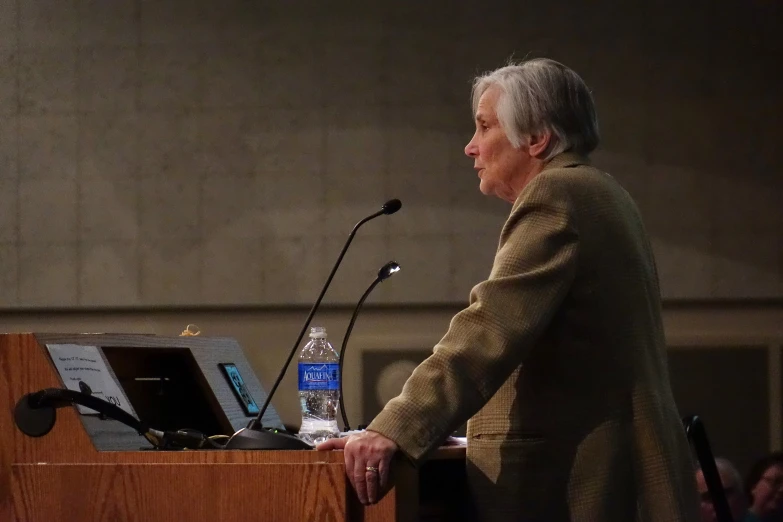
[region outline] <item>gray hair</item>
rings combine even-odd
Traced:
[[[584,155],[593,151],[599,144],[598,123],[593,98],[585,83],[577,73],[560,63],[549,59],[532,59],[516,64],[511,64],[477,77],[473,82],[472,99],[473,112],[475,117],[481,95],[492,86],[499,86],[500,94],[496,109],[499,122],[510,142],[516,148],[520,147],[526,136],[546,131],[550,131],[554,139],[547,150],[545,161],[562,152],[571,151]]]

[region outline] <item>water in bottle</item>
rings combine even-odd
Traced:
[[[305,345],[300,354],[298,366],[299,380],[299,394],[302,413],[302,421],[298,437],[311,444],[316,444],[339,435],[337,420],[337,411],[339,403],[339,356],[327,339],[325,327],[311,327],[310,341]]]

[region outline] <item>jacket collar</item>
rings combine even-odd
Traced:
[[[564,168],[569,168],[581,165],[590,165],[590,161],[587,157],[577,153],[571,152],[563,152],[554,157],[543,167],[542,171],[551,169]]]

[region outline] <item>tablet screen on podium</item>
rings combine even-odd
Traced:
[[[258,414],[260,410],[252,396],[250,394],[238,369],[234,363],[220,363],[217,365],[221,368],[237,398],[248,416],[253,416]]]

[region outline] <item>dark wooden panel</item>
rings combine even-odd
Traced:
[[[677,405],[682,416],[698,414],[704,422],[714,455],[731,459],[743,475],[755,456],[767,452],[769,445],[769,413],[767,358],[766,347],[720,347],[679,349],[674,347],[669,349],[668,355],[671,381]]]

